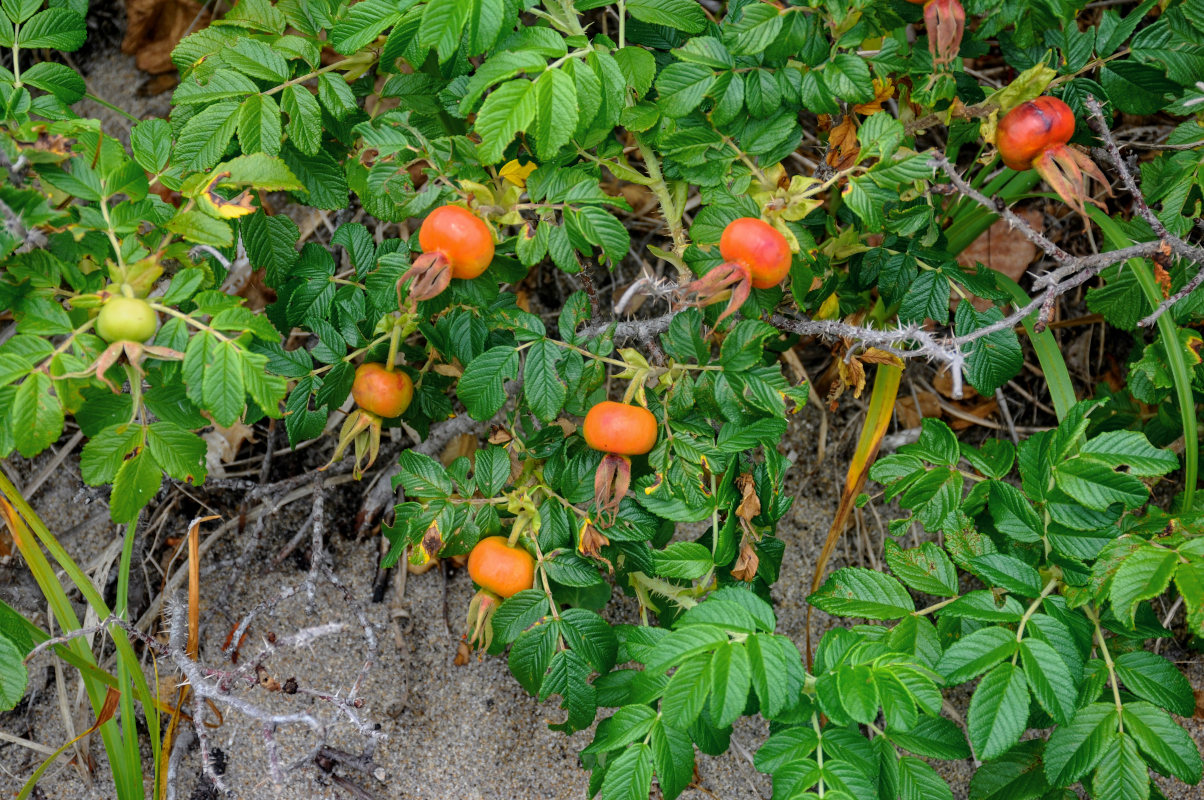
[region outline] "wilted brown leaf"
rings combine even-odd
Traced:
[[[857,127],[852,115],[847,115],[829,132],[829,148],[825,158],[828,165],[837,170],[848,169],[856,163],[859,152],[859,147],[857,141]]]
[[[896,404],[896,410],[901,424],[906,428],[912,428],[919,427],[923,418],[940,418],[941,410],[937,396],[930,392],[917,392],[914,398],[910,396],[901,397]],[[916,401],[918,399],[918,410]]]
[[[477,438],[472,434],[462,434],[449,441],[440,454],[440,460],[444,466],[449,466],[459,457],[471,458],[475,454],[477,447]]]
[[[211,14],[207,4],[203,6],[192,0],[126,0],[127,22],[126,34],[121,47],[123,53],[135,55],[135,61],[138,69],[153,75],[176,72],[176,68],[170,57],[172,51],[183,37],[210,25]]]
[[[1018,282],[1038,255],[1037,247],[1020,233],[1010,227],[1005,220],[999,219],[956,257],[959,264],[973,273],[979,263],[1003,274]],[[1044,231],[1043,216],[1038,209],[1028,209],[1017,212],[1038,232]],[[970,302],[981,312],[992,305],[990,301],[974,296]],[[960,299],[955,296],[951,302],[951,307],[955,308]]]
[[[746,540],[742,545],[739,556],[731,572],[733,577],[743,581],[750,582],[755,578],[759,564],[759,558],[753,545]]]
[[[750,473],[741,473],[736,480],[736,485],[741,490],[742,498],[736,512],[738,517],[748,523],[761,512],[761,503],[755,489],[755,481]]]

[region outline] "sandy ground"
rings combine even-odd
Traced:
[[[262,728],[232,712],[211,734],[211,743],[223,752],[228,783],[237,798],[311,800],[322,798],[422,798],[432,800],[536,798],[550,800],[585,797],[588,774],[578,766],[576,753],[592,739],[591,730],[567,737],[546,727],[564,714],[552,703],[540,704],[523,692],[501,658],[474,659],[461,668],[453,665],[462,618],[473,589],[466,574],[452,570],[445,581],[437,571],[409,578],[400,604],[395,583],[380,603],[368,603],[377,557],[377,541],[351,539],[362,486],[342,486],[329,492],[327,541],[335,573],[362,607],[379,639],[379,656],[359,692],[365,703],[357,713],[384,734],[375,749],[373,774],[362,774],[338,764],[330,774],[310,766],[292,773],[284,787],[272,786]],[[795,419],[785,446],[799,464],[787,478],[796,503],[778,530],[788,545],[774,597],[780,629],[803,647],[805,600],[813,566],[837,500],[853,432],[847,420],[833,420],[826,461],[813,464],[819,412],[808,408]],[[225,638],[239,617],[288,586],[300,586],[307,572],[307,543],[276,566],[271,562],[309,516],[308,500],[275,514],[258,543],[230,536],[212,548],[203,565],[201,661],[218,667]],[[364,635],[343,594],[325,585],[309,610],[302,593],[255,621],[242,651],[255,652],[271,634],[286,635],[308,626],[338,621],[348,627],[302,650],[278,653],[267,662],[275,681],[295,677],[304,686],[346,693],[363,665]],[[78,450],[63,460],[32,500],[71,554],[98,576],[112,576],[118,547],[115,528],[108,522],[103,492],[86,489],[78,478]],[[92,721],[78,711],[78,680],[66,668],[63,699],[50,659],[42,658],[32,666],[30,698],[16,712],[0,717],[0,730],[53,746],[69,739],[59,705],[75,710],[74,731],[84,730]],[[750,757],[768,732],[764,721],[744,718],[737,724],[731,751],[718,758],[698,756],[698,785],[683,794],[687,800],[770,797],[770,778],[755,771]],[[128,56],[100,50],[86,65],[90,91],[142,117],[167,112],[169,95],[141,98],[135,92],[145,79]],[[51,800],[106,799],[113,795],[102,744],[95,736],[82,751],[93,761],[91,772],[61,759],[41,782],[37,796]],[[12,559],[0,564],[0,597],[45,623],[44,606],[23,565]],[[43,757],[23,747],[0,743],[0,797],[14,793]],[[325,701],[253,689],[241,696],[279,711],[308,711],[332,722],[339,714]],[[880,554],[882,534],[870,516],[863,537],[847,536],[830,566],[869,563],[869,553]],[[204,800],[211,797],[193,743],[178,766],[174,797]],[[282,764],[307,752],[312,742],[303,726],[289,726],[277,732]],[[186,500],[187,510],[167,514],[147,552],[160,552],[163,537],[181,537],[197,505]],[[227,518],[236,512],[241,498],[234,492],[193,492],[194,496]],[[966,798],[970,762],[936,764],[959,798]],[[128,120],[87,102],[79,112],[100,116],[111,135],[128,138]],[[331,743],[352,754],[363,753],[368,740],[342,723]],[[54,458],[47,453],[31,463],[13,457],[9,466],[25,485]],[[1204,690],[1204,658],[1173,651],[1194,686]],[[1171,800],[1202,797],[1199,788],[1162,783]],[[612,619],[625,619],[631,606],[617,595],[606,611]],[[163,577],[153,564],[146,564],[143,584],[156,591]],[[231,581],[232,570],[243,551],[250,552],[249,567]],[[815,640],[831,620],[818,611],[812,622]],[[1191,734],[1204,745],[1204,726],[1188,720]],[[339,783],[348,779],[368,795]],[[450,631],[444,621],[444,591]]]

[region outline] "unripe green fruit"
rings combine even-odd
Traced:
[[[111,299],[102,307],[96,322],[96,331],[100,337],[109,342],[125,341],[144,342],[153,336],[157,327],[157,315],[147,302],[141,299],[118,296]]]

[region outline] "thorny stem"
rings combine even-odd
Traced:
[[[649,146],[639,134],[632,134],[644,161],[650,181],[649,186],[657,197],[660,204],[665,223],[669,228],[674,245],[674,253],[681,257],[687,246],[685,234],[681,224],[681,215],[672,197],[655,154]]]

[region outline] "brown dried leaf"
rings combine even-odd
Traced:
[[[980,263],[1018,282],[1038,255],[1037,247],[1020,233],[1010,227],[1005,220],[999,219],[956,257],[958,263],[972,273]],[[1038,233],[1044,230],[1044,216],[1038,209],[1026,209],[1018,212]],[[992,302],[975,296],[971,301],[977,310],[982,311],[992,306]],[[960,299],[955,296],[951,302],[951,308],[955,308]]]
[[[953,399],[953,381],[952,376],[947,368],[942,368],[936,375],[932,382],[937,391],[946,398]],[[976,390],[971,386],[963,382],[963,395],[961,399],[963,401],[972,399],[978,396]]]
[[[838,171],[850,168],[856,163],[859,152],[859,146],[857,142],[857,127],[852,115],[847,115],[829,132],[829,149],[825,157],[827,164]]]
[[[474,434],[465,433],[451,439],[440,454],[440,460],[445,467],[451,465],[457,458],[462,457],[472,458],[477,449],[477,440]]]
[[[759,558],[751,542],[746,541],[742,544],[739,556],[732,570],[732,576],[739,580],[750,582],[755,578],[759,564]]]
[[[912,396],[901,397],[896,404],[896,411],[899,415],[900,423],[906,428],[912,428],[919,427],[923,418],[940,418],[941,410],[937,396],[930,392],[917,392],[914,399]],[[920,403],[917,409],[916,398]]]
[[[894,95],[894,84],[889,78],[873,78],[873,84],[875,95],[872,101],[856,105],[852,108],[855,112],[864,115],[869,115],[882,111],[884,103]]]
[[[736,485],[741,490],[742,498],[736,512],[738,517],[748,522],[761,513],[761,503],[755,489],[755,481],[750,473],[741,473],[736,480]]]
[[[126,34],[121,47],[122,53],[135,55],[137,68],[152,75],[175,72],[176,68],[170,57],[172,51],[183,37],[208,26],[212,18],[208,2],[204,6],[192,0],[126,0],[127,22]]]

